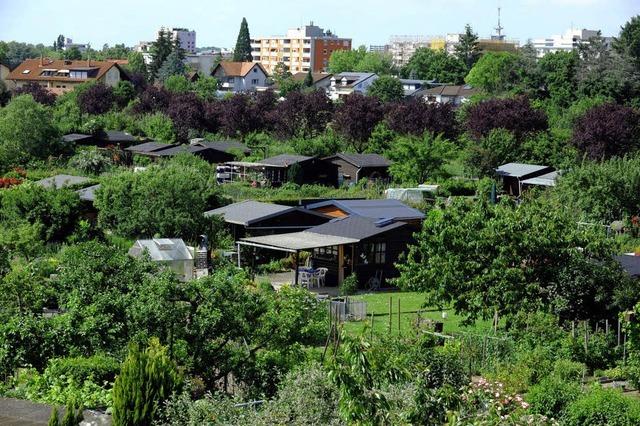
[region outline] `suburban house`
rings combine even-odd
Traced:
[[[313,88],[327,90],[331,83],[331,77],[334,75],[330,73],[316,72],[312,73],[313,84]],[[292,78],[298,82],[304,82],[307,77],[308,73],[306,72],[300,72],[293,74]]]
[[[349,216],[358,216],[378,220],[387,220],[400,221],[419,227],[425,216],[420,210],[410,207],[398,200],[392,199],[376,199],[372,200],[356,199],[341,199],[337,200],[329,200],[307,204],[304,208],[336,218],[341,218]]]
[[[337,166],[323,161],[315,157],[311,157],[299,155],[282,154],[277,156],[271,157],[261,160],[259,164],[263,167],[264,178],[273,185],[278,186],[286,182],[294,182],[300,184],[322,184],[335,186],[337,182]]]
[[[129,80],[126,72],[116,63],[107,61],[83,60],[54,60],[46,58],[26,59],[17,67],[9,73],[7,79],[13,82],[17,88],[29,83],[37,83],[53,93],[59,94],[73,90],[77,85],[89,81],[97,81],[111,87],[115,87],[120,80]]]
[[[354,93],[366,94],[368,87],[379,77],[374,73],[344,72],[343,73],[335,74],[331,77],[328,89],[328,95],[332,100],[336,100]]]
[[[388,169],[392,162],[377,154],[364,154],[338,153],[334,155],[323,159],[326,162],[336,165],[338,168],[338,185],[349,184],[355,184],[361,179],[365,178],[371,180],[388,180],[389,176]]]
[[[479,90],[468,85],[442,85],[434,87],[423,89],[413,93],[413,96],[419,97],[430,103],[451,104],[455,106],[458,106],[468,101],[469,98],[479,92]]]
[[[551,186],[551,182],[555,182],[557,175],[554,168],[550,166],[525,164],[519,163],[509,163],[500,166],[496,170],[497,175],[502,178],[504,192],[513,196],[519,197],[527,185],[538,185]]]
[[[170,268],[178,277],[180,281],[188,281],[194,277],[194,248],[186,246],[182,239],[156,238],[147,240],[137,240],[127,253],[134,258],[141,258],[147,254],[152,260]]]
[[[219,216],[229,227],[235,240],[247,236],[253,236],[277,234],[305,230],[327,222],[332,219],[325,215],[299,207],[295,207],[249,200],[243,201],[205,212],[205,217]]]
[[[0,63],[0,81],[4,84],[5,88],[9,90],[14,88],[15,84],[10,80],[8,80],[8,77],[11,71],[9,67],[6,65],[2,63]]]
[[[219,82],[220,87],[222,91],[236,92],[243,92],[256,91],[258,87],[262,87],[267,86],[267,73],[260,63],[246,62],[230,62],[222,61],[212,70],[211,75],[216,78]]]
[[[426,87],[432,87],[430,86],[434,81],[432,80],[428,81],[428,80],[404,79],[399,79],[403,87],[404,95],[405,97],[412,96],[417,92],[422,89]]]
[[[334,218],[330,222],[299,232],[242,238],[237,241],[238,255],[238,263],[241,267],[243,261],[242,252],[252,250],[249,256],[253,257],[257,248],[297,254],[302,251],[310,252],[309,262],[315,268],[326,268],[324,283],[327,287],[339,285],[354,272],[357,276],[360,287],[366,287],[374,277],[382,284],[389,279],[399,275],[394,263],[413,240],[414,229],[405,222],[390,220],[379,220],[358,216]],[[299,284],[299,265],[293,271],[292,283]]]

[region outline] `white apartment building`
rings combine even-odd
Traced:
[[[90,46],[86,43],[74,43],[72,39],[70,38],[65,38],[65,43],[63,47],[63,50],[67,51],[73,48],[76,48],[82,53],[86,52]]]
[[[392,56],[392,61],[396,67],[401,67],[407,64],[418,48],[428,48],[436,50],[445,48],[445,39],[442,37],[437,37],[414,35],[404,35],[402,36],[392,36],[390,39],[387,50]]]
[[[581,41],[585,41],[592,37],[598,36],[599,30],[575,29],[568,29],[563,35],[553,35],[550,37],[530,40],[536,51],[538,57],[543,57],[548,53],[552,53],[562,51],[571,51],[575,49]]]
[[[251,43],[253,61],[261,64],[268,73],[272,73],[279,63],[284,63],[292,73],[312,71],[313,72],[323,72],[327,70],[329,58],[335,50],[351,50],[351,39],[338,37],[333,33],[311,24],[302,27],[289,29],[285,36],[269,36],[252,38]]]

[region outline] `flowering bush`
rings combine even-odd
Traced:
[[[457,412],[449,414],[449,425],[493,425],[498,424],[519,425],[558,425],[556,421],[545,416],[530,413],[529,405],[521,395],[506,392],[502,383],[495,381],[489,381],[482,378],[476,382],[471,383],[461,397],[460,407]]]
[[[22,183],[22,180],[17,178],[7,177],[4,177],[0,178],[0,188],[8,188],[12,186],[18,185]]]

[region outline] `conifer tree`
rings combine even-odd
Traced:
[[[460,35],[459,43],[455,47],[455,51],[458,58],[464,62],[468,70],[470,70],[478,59],[480,54],[478,46],[478,37],[476,33],[474,33],[471,26],[468,23],[465,27],[465,33]]]
[[[253,58],[251,53],[250,36],[248,25],[246,18],[243,17],[238,36],[235,48],[233,59],[236,62],[251,62]]]
[[[127,358],[124,362],[120,373],[116,379],[113,390],[113,426],[139,426],[152,424],[155,415],[162,402],[181,387],[182,381],[174,363],[168,356],[166,348],[162,346],[157,338],[153,338],[146,349],[142,350],[136,345],[131,346]]]
[[[163,28],[161,28],[158,34],[158,39],[152,44],[151,53],[152,60],[148,68],[150,75],[152,79],[157,76],[157,72],[174,49],[173,43],[171,39],[171,33]]]
[[[304,86],[308,88],[312,87],[314,82],[313,81],[313,77],[311,69],[309,69],[304,81]]]

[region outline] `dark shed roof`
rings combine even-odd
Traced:
[[[192,141],[192,145],[197,146],[201,146],[210,149],[226,153],[229,153],[235,150],[238,150],[246,154],[250,154],[251,150],[245,145],[239,142],[230,140],[226,141],[208,141],[203,140],[199,141]]]
[[[109,130],[101,132],[96,136],[101,140],[107,142],[135,142],[139,139],[128,133],[123,131],[112,130]]]
[[[374,236],[400,227],[407,226],[407,223],[382,220],[357,216],[349,216],[342,218],[338,218],[326,223],[309,229],[308,232],[319,234],[337,236],[361,240],[369,238]]]
[[[313,159],[313,157],[298,155],[284,154],[274,156],[260,161],[260,163],[268,166],[275,167],[288,167],[293,164],[307,161]]]
[[[181,153],[185,153],[195,154],[199,152],[208,150],[208,148],[200,146],[190,145],[180,145],[176,146],[170,146],[163,149],[155,150],[147,154],[154,156],[164,157],[169,156],[173,156],[177,155]]]
[[[205,212],[204,215],[207,217],[215,215],[219,215],[223,217],[226,222],[247,226],[254,222],[261,220],[294,210],[294,207],[287,206],[250,200],[235,203],[216,209]]]
[[[410,207],[398,200],[392,199],[381,199],[377,200],[331,200],[308,205],[307,209],[316,209],[322,207],[333,205],[347,213],[353,215],[376,219],[389,219],[402,220],[423,219],[425,215],[420,211]]]
[[[150,153],[172,147],[177,146],[174,144],[168,144],[157,142],[148,142],[136,145],[125,148],[125,150],[137,153],[143,154]]]
[[[501,176],[524,178],[539,176],[553,171],[555,169],[549,166],[518,163],[510,163],[499,166],[496,170],[496,173]]]
[[[79,195],[80,200],[92,202],[94,202],[96,198],[96,190],[100,189],[98,188],[102,185],[98,184],[85,188],[81,189],[77,191],[76,191]]]
[[[619,262],[621,266],[630,276],[635,277],[640,277],[640,256],[628,255],[621,255],[617,256],[614,256],[614,259]]]
[[[93,136],[92,135],[73,133],[71,134],[67,134],[62,136],[62,140],[65,142],[75,142],[89,140],[93,138]]]
[[[377,154],[364,154],[342,153],[338,153],[332,156],[324,158],[324,160],[331,160],[335,158],[339,158],[350,163],[359,168],[372,167],[387,167],[391,165],[391,162],[385,158]]]
[[[35,183],[46,188],[52,188],[59,189],[65,187],[79,185],[83,184],[90,181],[90,179],[86,177],[63,174],[59,174],[54,176],[37,181]]]

